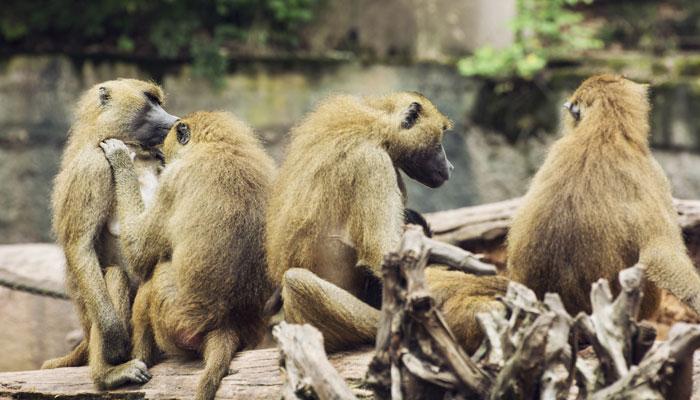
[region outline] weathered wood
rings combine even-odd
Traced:
[[[591,291],[592,314],[581,313],[574,319],[566,311],[558,295],[549,293],[540,302],[532,291],[518,282],[511,282],[502,300],[509,312],[505,314],[495,312],[479,313],[478,319],[485,334],[485,341],[470,359],[457,345],[426,287],[423,277],[431,247],[417,227],[407,227],[397,252],[388,253],[383,263],[384,301],[375,356],[367,375],[378,398],[407,399],[432,398],[438,399],[477,398],[608,399],[659,398],[690,399],[691,355],[700,345],[700,325],[679,325],[669,341],[652,348],[654,331],[637,320],[643,288],[644,268],[641,264],[621,271],[618,277],[621,288],[618,298],[613,298],[608,282],[602,279],[595,283]],[[577,350],[582,338],[592,346],[593,351],[583,350],[580,359]]]
[[[406,399],[443,398],[445,388],[456,394],[460,393],[483,398],[487,395],[491,381],[490,376],[483,371],[463,352],[437,310],[424,279],[424,269],[428,261],[430,247],[419,227],[409,226],[406,230],[397,252],[390,253],[385,257],[382,268],[384,280],[383,305],[376,345],[376,353],[368,373],[368,379],[378,398]]]
[[[305,399],[334,400],[353,400],[357,398],[328,360],[323,345],[323,338],[320,331],[309,324],[301,325],[289,324],[283,321],[273,328],[272,335],[277,342],[280,350],[280,364],[284,378],[282,393],[282,398],[286,400]]]
[[[475,254],[456,246],[430,238],[424,237],[423,240],[430,251],[429,258],[430,263],[446,265],[451,268],[475,275],[494,275],[498,272],[496,266],[483,262]]]
[[[430,225],[436,239],[466,248],[479,247],[485,242],[502,242],[510,226],[513,217],[521,202],[521,197],[505,201],[450,210],[431,213],[424,215]],[[700,233],[700,200],[688,200],[674,199],[674,204],[678,213],[679,223],[686,233]]]
[[[672,328],[668,340],[661,343],[646,356],[639,365],[613,384],[595,393],[591,398],[592,400],[633,399],[681,399],[690,397],[690,390],[686,390],[679,394],[678,389],[684,389],[677,386],[682,385],[689,389],[689,382],[679,382],[673,378],[683,368],[686,361],[691,359],[693,353],[700,345],[700,326],[680,323]]]
[[[24,399],[45,398],[100,399],[193,399],[196,384],[203,367],[203,363],[195,361],[169,360],[150,368],[153,377],[150,382],[142,386],[132,386],[108,392],[98,392],[90,379],[87,367],[0,373],[0,398],[20,398]],[[265,349],[240,352],[234,359],[230,367],[230,375],[224,378],[217,393],[216,399],[247,400],[280,398],[282,386],[279,362],[279,349]],[[355,392],[356,397],[367,398],[370,394],[365,390],[357,389],[364,376],[373,353],[368,347],[351,353],[338,353],[330,356],[330,363]]]

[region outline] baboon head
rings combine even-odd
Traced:
[[[601,74],[590,78],[584,81],[568,100],[563,105],[565,109],[564,123],[569,130],[591,132],[606,135],[622,135],[632,140],[642,140],[646,141],[648,133],[648,115],[650,108],[648,97],[648,85],[635,83],[619,75]],[[633,131],[622,127],[635,126],[641,128]]]
[[[396,126],[383,136],[383,144],[396,166],[405,172],[408,176],[429,187],[434,188],[438,187],[448,180],[454,167],[447,158],[442,142],[444,132],[452,127],[451,121],[444,115],[423,95],[413,92],[391,94],[380,101],[376,101],[375,106],[382,108],[391,115],[391,121]]]
[[[250,142],[258,140],[249,135],[241,134],[245,132],[249,132],[250,128],[231,114],[226,112],[196,111],[185,116],[171,127],[165,139],[163,146],[163,151],[166,161],[176,158],[188,151],[192,147],[202,143],[210,143],[239,145],[243,142]]]
[[[87,91],[78,104],[77,112],[81,117],[83,123],[99,126],[101,131],[96,136],[118,138],[127,143],[139,144],[146,147],[156,146],[162,143],[168,131],[179,118],[166,112],[162,107],[164,96],[162,89],[154,83],[131,79],[118,79],[97,84]]]

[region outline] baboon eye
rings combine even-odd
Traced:
[[[99,100],[101,105],[106,105],[111,98],[111,96],[109,90],[105,87],[99,87],[98,91],[99,93]]]
[[[145,92],[144,94],[147,99],[151,102],[157,105],[161,105],[161,102],[159,98],[155,95],[149,92]]]
[[[185,124],[183,123],[179,123],[176,128],[177,134],[177,138],[178,142],[182,145],[186,145],[189,142],[190,138],[190,132],[189,127]]]
[[[580,110],[580,106],[577,103],[567,102],[562,106],[565,108],[569,111],[573,118],[577,121],[579,121],[581,116]]]
[[[421,104],[416,102],[412,102],[409,106],[405,112],[405,116],[400,126],[404,129],[409,129],[414,126],[416,121],[419,117],[422,110]]]

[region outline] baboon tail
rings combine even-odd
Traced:
[[[88,361],[88,340],[85,336],[78,345],[70,352],[64,356],[51,359],[46,361],[42,364],[41,369],[50,369],[68,367],[75,367],[87,365]]]
[[[205,367],[197,387],[195,397],[196,400],[213,400],[222,380],[228,373],[230,364],[234,354],[239,349],[241,341],[239,336],[234,330],[221,328],[212,331],[208,333],[205,339],[203,350],[203,356],[205,363]]]

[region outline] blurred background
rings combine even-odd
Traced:
[[[700,3],[696,0],[294,0],[102,0],[4,0],[0,17],[0,245],[0,269],[54,282],[62,276],[60,251],[48,245],[26,247],[20,243],[51,242],[49,196],[71,119],[72,106],[82,91],[100,81],[124,77],[156,80],[167,92],[166,110],[179,116],[195,110],[227,110],[252,124],[276,159],[282,160],[286,131],[320,100],[332,93],[372,94],[415,89],[428,97],[456,123],[453,131],[446,136],[446,150],[456,169],[451,181],[434,191],[409,183],[409,206],[427,212],[502,200],[522,195],[551,142],[558,137],[562,102],[585,77],[603,71],[616,72],[652,85],[652,142],[656,156],[672,180],[675,197],[700,199]],[[64,353],[69,347],[66,335],[77,326],[69,303],[0,288],[0,324],[14,328],[0,331],[0,370],[36,368],[47,358]]]

